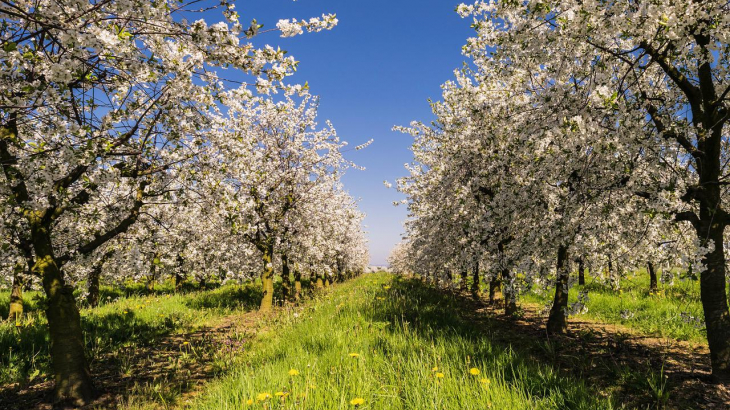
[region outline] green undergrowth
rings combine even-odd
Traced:
[[[691,278],[675,279],[674,283],[659,283],[658,292],[649,293],[649,278],[644,270],[621,280],[621,290],[614,290],[589,276],[586,277],[586,286],[575,285],[570,290],[570,303],[576,302],[580,291],[588,291],[587,312],[571,316],[574,320],[583,318],[610,324],[619,324],[644,334],[699,343],[706,343],[706,333],[704,329],[703,312],[700,298],[699,281]],[[521,302],[536,303],[543,305],[551,304],[555,289],[534,289],[521,296]]]
[[[196,409],[414,409],[603,409],[616,408],[610,399],[598,394],[578,378],[565,374],[510,345],[493,341],[484,330],[471,321],[464,300],[428,287],[420,281],[381,273],[368,275],[335,287],[318,302],[309,304],[286,325],[261,334],[231,362],[228,374],[206,385],[202,393],[189,407]]]
[[[129,286],[124,289],[106,288],[102,289],[102,304],[96,308],[81,308],[81,315],[88,356],[93,368],[98,360],[120,348],[154,345],[160,338],[171,334],[187,332],[200,327],[214,324],[216,320],[238,311],[244,311],[257,308],[261,297],[259,286],[252,282],[245,285],[227,285],[211,289],[190,290],[176,293],[171,284],[161,284],[155,291],[149,292],[140,285]],[[47,322],[41,308],[43,303],[36,292],[25,292],[25,315],[19,323],[0,322],[0,379],[0,385],[15,383],[25,384],[48,375],[50,370],[49,345]],[[2,292],[0,296],[0,305],[4,308],[3,317],[7,317],[7,306],[9,302],[9,292]]]

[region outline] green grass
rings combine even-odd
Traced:
[[[172,284],[159,285],[155,292],[149,293],[141,286],[127,287],[124,292],[109,288],[103,290],[101,300],[107,302],[94,309],[81,308],[82,322],[88,355],[93,367],[95,361],[119,348],[152,345],[163,336],[187,331],[212,323],[217,319],[237,311],[245,311],[257,307],[262,293],[254,282],[244,286],[228,285],[215,289],[175,294]],[[40,308],[39,292],[25,292],[24,297],[26,313],[18,328],[14,323],[0,322],[0,351],[8,353],[0,355],[0,385],[17,382],[24,383],[48,374],[50,369],[48,334],[46,319]],[[3,316],[7,316],[7,306],[9,302],[9,292],[2,292],[0,296]]]
[[[616,291],[586,275],[586,286],[575,285],[570,290],[570,303],[576,302],[579,291],[588,290],[587,312],[572,317],[594,320],[610,324],[619,324],[644,334],[699,343],[706,343],[706,334],[703,323],[703,312],[700,299],[699,281],[690,279],[678,280],[672,285],[659,283],[658,293],[650,295],[648,273],[641,271],[621,281],[621,291]],[[545,290],[535,288],[521,296],[520,301],[545,305],[552,302],[554,289]],[[691,318],[700,318],[700,323]]]
[[[525,353],[494,341],[483,327],[476,326],[465,313],[464,301],[426,286],[421,281],[374,273],[337,286],[317,303],[310,304],[302,311],[289,313],[288,325],[278,327],[261,335],[232,362],[228,375],[206,385],[203,393],[190,407],[196,409],[363,409],[606,409],[615,407],[608,398],[603,398],[577,378],[573,378]],[[362,399],[364,404],[357,406],[351,404],[353,399]],[[480,370],[478,375],[469,374],[472,368]],[[289,375],[293,369],[298,375]]]

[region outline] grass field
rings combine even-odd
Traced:
[[[587,312],[573,317],[585,318],[611,324],[619,324],[644,334],[699,343],[706,343],[706,334],[704,328],[704,318],[700,299],[699,280],[686,279],[682,280],[677,279],[673,285],[659,283],[657,293],[649,293],[649,277],[645,272],[640,271],[635,274],[623,279],[620,291],[616,291],[587,275],[585,286],[574,285],[569,292],[571,303],[577,301],[579,291],[588,290]],[[552,304],[554,289],[546,291],[536,288],[521,296],[520,302],[533,303],[543,305]]]
[[[171,286],[162,286],[152,295],[135,286],[121,293],[106,289],[108,303],[95,309],[81,310],[93,372],[114,395],[98,408],[155,409],[159,408],[222,409],[557,409],[702,408],[681,383],[665,375],[663,352],[638,351],[623,339],[590,330],[566,339],[545,339],[541,324],[525,325],[482,308],[483,303],[459,294],[438,289],[418,280],[382,273],[365,275],[314,295],[299,305],[276,310],[270,315],[258,315],[254,310],[260,297],[256,284],[174,293]],[[702,333],[676,317],[690,306],[697,307],[695,283],[685,282],[664,290],[664,294],[650,296],[640,278],[625,283],[622,296],[591,283],[588,317],[607,323],[621,323],[638,331],[701,342]],[[0,384],[31,385],[46,379],[48,365],[45,323],[31,294],[27,293],[29,313],[19,329],[8,323],[0,323],[0,348],[11,353],[1,357]],[[534,292],[525,296],[528,303],[542,303],[550,297]],[[635,316],[626,320],[620,311],[634,309]],[[0,304],[7,304],[7,293],[0,295]]]

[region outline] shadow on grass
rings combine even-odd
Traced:
[[[184,393],[194,380],[212,376],[205,363],[222,347],[210,342],[220,334],[225,333],[225,328],[215,329],[203,329],[192,333],[180,334],[195,324],[174,314],[152,320],[138,316],[132,309],[97,315],[82,315],[82,323],[91,370],[100,390],[108,392],[102,399],[101,407],[115,407],[116,400],[131,393],[130,387],[154,384],[158,387],[161,380],[166,380],[166,389],[173,385],[178,390],[176,394]],[[0,324],[0,351],[11,353],[0,357],[0,409],[28,409],[46,407],[53,386],[49,379],[50,365],[48,331],[45,320],[40,319],[41,312],[35,312],[39,318],[17,329],[9,324]],[[233,310],[249,311],[258,307],[263,292],[253,283],[238,287],[226,287],[188,294],[182,304],[193,310],[207,309],[220,311],[221,317]],[[215,350],[195,353],[189,340],[200,346],[213,346]],[[236,345],[238,341],[226,339],[222,342],[229,348]],[[182,353],[195,360],[181,363],[179,357]],[[164,397],[152,391],[151,396]]]
[[[544,320],[534,315],[519,317],[506,317],[490,307],[483,300],[474,300],[466,295],[434,288],[418,279],[395,277],[391,289],[403,297],[398,302],[383,304],[382,308],[374,309],[372,321],[407,322],[410,330],[427,340],[464,338],[472,340],[488,339],[488,347],[472,353],[472,359],[486,363],[501,363],[505,382],[520,385],[529,394],[539,397],[548,396],[558,388],[564,400],[559,407],[574,409],[591,407],[585,389],[594,397],[610,397],[616,408],[666,408],[699,409],[715,403],[716,408],[730,408],[730,397],[724,389],[707,383],[709,374],[709,360],[705,354],[665,344],[656,340],[593,327],[588,323],[571,322],[571,332],[568,336],[548,337],[544,330]],[[540,371],[537,364],[546,367],[553,371]],[[390,346],[381,346],[385,354]]]

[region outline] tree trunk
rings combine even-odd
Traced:
[[[568,277],[569,275],[567,267],[567,247],[560,245],[558,249],[557,260],[557,275],[555,289],[555,294],[552,308],[551,308],[547,324],[547,330],[548,334],[562,334],[567,333],[567,322],[565,314],[565,310],[568,304]]]
[[[462,291],[466,291],[467,289],[468,276],[468,272],[465,268],[460,273],[460,284],[459,289]]]
[[[48,321],[50,340],[50,350],[55,382],[55,401],[70,401],[77,405],[83,405],[90,402],[95,395],[95,390],[89,371],[84,349],[84,339],[81,327],[80,315],[73,296],[73,287],[67,286],[53,254],[49,231],[45,228],[34,225],[32,229],[33,244],[36,255],[36,262],[33,268],[34,273],[42,278],[43,287],[47,297],[47,308],[45,312]]]
[[[500,277],[500,273],[496,273],[494,277],[490,279],[489,286],[489,302],[490,304],[494,303],[496,296],[496,292],[500,291],[501,285]]]
[[[475,259],[474,268],[472,274],[471,294],[475,297],[479,296],[480,279],[479,268],[479,261]]]
[[[318,274],[316,276],[315,288],[318,289],[323,289],[324,287],[324,283],[322,275]]]
[[[147,279],[146,288],[148,292],[152,293],[154,290],[156,280],[157,270],[157,266],[159,263],[159,256],[155,253],[153,257],[151,262],[149,275]]]
[[[505,311],[505,315],[509,316],[513,315],[517,312],[516,299],[516,294],[515,296],[512,280],[511,273],[504,262],[504,245],[500,242],[498,245],[498,250],[502,259],[502,272],[501,270],[502,280],[507,284],[503,286],[503,292]]]
[[[270,311],[273,306],[273,298],[274,288],[273,284],[274,280],[273,264],[272,263],[273,247],[268,247],[264,252],[263,256],[264,268],[261,278],[262,282],[263,296],[260,306],[260,311]]]
[[[301,273],[299,270],[295,270],[294,273],[294,300],[298,302],[301,298],[302,287],[301,282]]]
[[[175,274],[174,278],[175,284],[175,291],[177,292],[181,290],[184,279],[183,275],[182,274],[182,268],[184,263],[184,259],[182,255],[178,253],[177,260],[177,265],[175,269]]]
[[[93,266],[88,278],[88,287],[87,302],[90,307],[94,308],[98,306],[99,298],[100,283],[100,279],[102,264],[98,263]]]
[[[331,284],[331,282],[329,276],[327,276],[324,281],[324,286],[325,288],[329,288]]]
[[[703,263],[706,267],[705,271],[701,272],[700,276],[701,298],[704,312],[708,343],[710,352],[713,378],[718,382],[730,383],[730,313],[728,309],[726,286],[725,259],[723,248],[723,226],[712,221],[715,214],[714,209],[703,211],[706,207],[701,207],[700,223],[709,227],[697,233],[702,244],[714,244],[714,250],[704,256]]]
[[[652,262],[648,262],[648,271],[650,278],[650,283],[649,288],[650,292],[654,292],[657,290],[658,286],[657,276]]]
[[[578,284],[581,285],[585,285],[585,263],[584,258],[582,255],[578,260],[578,277],[579,281]]]
[[[288,259],[286,255],[282,255],[282,300],[286,301],[290,299],[291,293],[291,281],[290,270],[288,262]]]
[[[20,277],[20,273],[23,269],[22,264],[18,264],[15,269],[14,273],[11,293],[10,298],[8,322],[18,324],[22,318],[24,307],[22,296],[22,287],[23,285]]]

